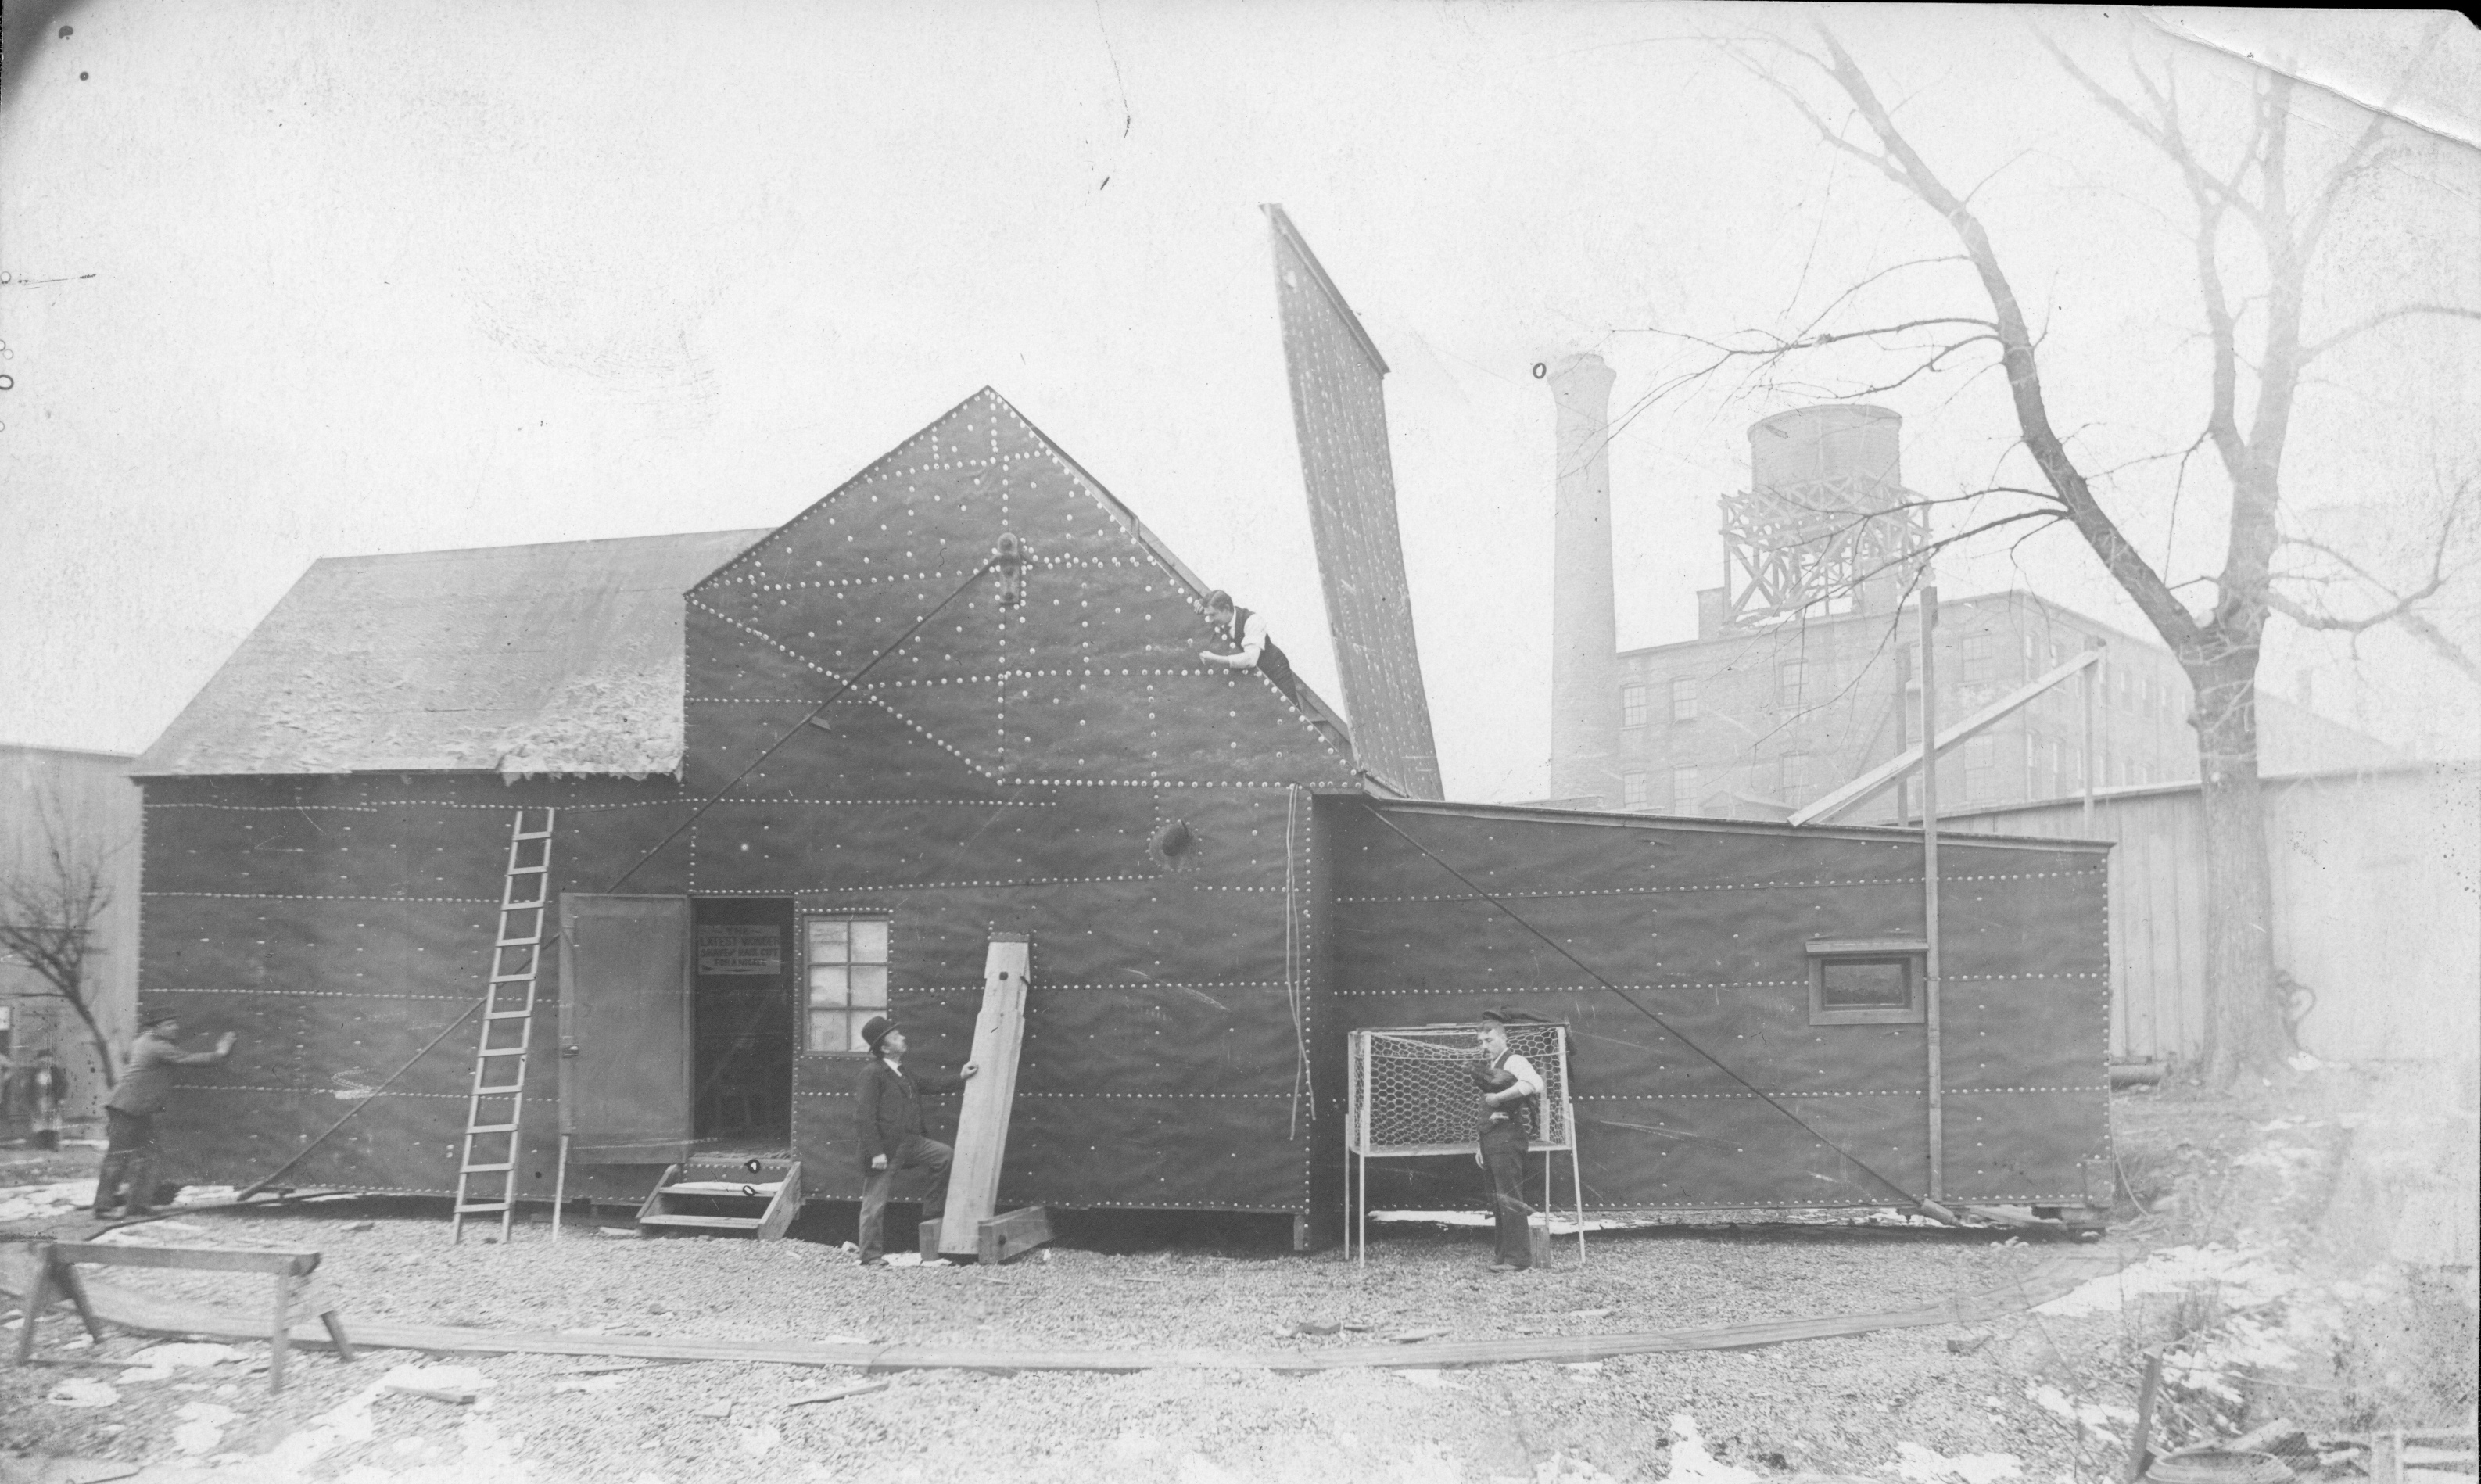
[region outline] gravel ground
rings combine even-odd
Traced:
[[[437,1466],[473,1484],[503,1452],[536,1480],[738,1480],[756,1464],[780,1477],[973,1479],[1532,1479],[1554,1453],[1620,1477],[1662,1476],[1678,1413],[1691,1415],[1712,1453],[1762,1471],[1882,1466],[1905,1439],[1950,1453],[1977,1451],[1992,1432],[1987,1362],[1950,1352],[1932,1329],[1760,1350],[1400,1374],[1358,1369],[1298,1377],[1248,1372],[913,1374],[874,1394],[798,1408],[784,1403],[855,1379],[841,1370],[698,1363],[636,1367],[567,1357],[442,1357],[489,1376],[486,1447],[456,1438],[463,1415],[430,1400],[390,1395],[374,1404],[372,1436],[336,1445],[300,1476],[378,1481]],[[1101,1347],[1173,1345],[1273,1349],[1366,1342],[1374,1334],[1442,1326],[1454,1338],[1604,1333],[1909,1306],[1990,1287],[2035,1265],[2042,1249],[1934,1233],[1819,1227],[1669,1228],[1592,1238],[1582,1266],[1567,1248],[1548,1270],[1491,1276],[1486,1233],[1424,1228],[1375,1239],[1367,1272],[1334,1255],[1295,1257],[1278,1228],[1215,1241],[1201,1223],[1156,1223],[1143,1252],[1110,1229],[1009,1266],[864,1270],[825,1242],[573,1236],[555,1245],[535,1223],[509,1244],[447,1245],[444,1221],[428,1210],[364,1203],[287,1213],[185,1219],[219,1241],[313,1245],[326,1254],[321,1276],[353,1318],[618,1333]],[[79,1410],[41,1401],[68,1368],[10,1372],[0,1389],[16,1446],[138,1459],[174,1456],[180,1407],[202,1399],[237,1414],[206,1458],[262,1455],[362,1391],[402,1355],[374,1356],[355,1367],[311,1353],[284,1396],[271,1399],[246,1370],[265,1347],[237,1345],[238,1358],[191,1379],[123,1385],[118,1405]],[[120,1270],[111,1280],[170,1296],[261,1308],[263,1280]],[[1275,1330],[1306,1320],[1370,1326],[1326,1338],[1277,1339]],[[94,1353],[125,1357],[143,1344],[115,1337]],[[236,1458],[223,1477],[267,1477]]]
[[[2018,1315],[1983,1328],[1902,1330],[1756,1349],[1425,1371],[902,1374],[884,1390],[809,1406],[789,1402],[862,1379],[851,1370],[706,1363],[646,1365],[571,1357],[373,1355],[352,1367],[312,1351],[277,1399],[248,1368],[265,1347],[241,1344],[224,1364],[150,1382],[54,1365],[0,1371],[0,1441],[20,1451],[159,1461],[146,1479],[276,1484],[292,1478],[379,1484],[782,1479],[1168,1481],[1667,1479],[1695,1484],[1861,1475],[1928,1484],[2104,1479],[2122,1469],[2139,1355],[2167,1337],[2211,1335],[2246,1294],[2208,1280],[2072,1313]],[[1567,1246],[1551,1268],[1510,1278],[1486,1274],[1487,1232],[1419,1227],[1377,1234],[1366,1272],[1334,1254],[1293,1256],[1284,1224],[1076,1219],[1052,1252],[999,1268],[861,1269],[839,1248],[833,1212],[808,1217],[788,1242],[606,1237],[588,1221],[557,1245],[533,1222],[509,1244],[447,1245],[444,1215],[420,1204],[366,1202],[276,1213],[186,1217],[211,1240],[314,1245],[346,1318],[652,1335],[979,1343],[990,1346],[1316,1348],[1437,1326],[1456,1337],[1610,1333],[1908,1307],[1992,1287],[2031,1270],[2050,1251],[1995,1236],[1845,1226],[1673,1226],[1594,1237],[1582,1266]],[[2264,1109],[2148,1096],[2125,1108],[2121,1143],[2132,1188],[2160,1209],[2119,1229],[2133,1247],[2266,1242],[2269,1225],[2308,1231],[2319,1206],[2317,1165],[2335,1148],[2317,1120],[2265,1119]],[[392,1366],[470,1367],[486,1385],[479,1408],[386,1393],[355,1406]],[[2191,1385],[2172,1425],[2227,1436],[2287,1393],[2249,1384],[2227,1403]],[[112,1282],[258,1311],[261,1283],[203,1275],[120,1270]],[[113,1380],[119,1399],[95,1409],[48,1404],[45,1393],[71,1377]],[[46,1324],[48,1354],[125,1358],[146,1342],[117,1336],[91,1350],[63,1347],[73,1326]],[[1305,1320],[1370,1326],[1325,1338],[1276,1338]]]

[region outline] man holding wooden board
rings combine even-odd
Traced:
[[[926,1137],[921,1101],[924,1096],[956,1091],[980,1069],[970,1060],[954,1076],[929,1071],[905,1072],[901,1063],[906,1044],[904,1034],[890,1016],[878,1015],[864,1024],[861,1034],[873,1053],[856,1088],[857,1133],[866,1171],[858,1234],[859,1260],[864,1266],[884,1265],[884,1213],[899,1174],[921,1174],[928,1183],[923,1198],[923,1220],[939,1221],[945,1212],[952,1146]]]

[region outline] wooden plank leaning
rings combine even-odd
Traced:
[[[280,1392],[291,1341],[291,1310],[299,1288],[318,1266],[322,1256],[317,1250],[153,1246],[99,1242],[39,1242],[33,1245],[34,1273],[16,1347],[16,1361],[22,1365],[32,1358],[38,1322],[55,1286],[71,1298],[91,1338],[102,1339],[102,1331],[76,1268],[80,1264],[270,1274],[274,1284],[269,1375],[271,1392]],[[343,1361],[356,1360],[336,1308],[324,1307],[319,1315]]]
[[[978,1066],[977,1075],[965,1083],[939,1251],[950,1256],[978,1255],[979,1226],[995,1214],[1022,1046],[1030,955],[1030,938],[1024,933],[993,931],[987,950],[982,1006],[978,1016],[971,1058]]]

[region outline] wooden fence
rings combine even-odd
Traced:
[[[2303,1049],[2329,1060],[2470,1060],[2481,1052],[2481,763],[2410,765],[2383,770],[2271,779],[2264,784],[2276,965],[2314,997],[2299,1028]],[[2111,840],[2112,1048],[2115,1058],[2187,1057],[2200,1052],[2204,1029],[2205,898],[2203,823],[2198,789],[2192,785],[2107,791],[2098,795],[2090,829],[2076,799],[1967,811],[1944,821],[1958,831]]]

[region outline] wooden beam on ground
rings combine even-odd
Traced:
[[[1187,1348],[1119,1350],[1011,1349],[990,1346],[793,1342],[483,1330],[379,1322],[355,1325],[356,1346],[474,1354],[532,1353],[859,1367],[878,1371],[912,1369],[1032,1369],[1121,1372],[1164,1368],[1245,1369],[1296,1372],[1370,1367],[1416,1367],[1543,1361],[1576,1363],[1633,1354],[1736,1348],[1849,1336],[1889,1329],[1985,1323],[2032,1308],[2127,1265],[2129,1254],[2108,1246],[2080,1246],[2062,1253],[2013,1283],[1939,1303],[1897,1311],[1677,1330],[1580,1337],[1535,1337],[1251,1351]],[[159,1298],[99,1283],[91,1286],[91,1299],[103,1320],[135,1332],[225,1340],[264,1339],[264,1321],[199,1303]],[[25,1292],[32,1264],[20,1250],[0,1246],[0,1289]],[[326,1337],[306,1323],[293,1330],[294,1342],[319,1344]]]
[[[981,1222],[978,1225],[976,1249],[978,1260],[983,1266],[994,1266],[1023,1255],[1054,1239],[1055,1235],[1046,1207],[1034,1206],[1018,1209]]]
[[[938,1251],[952,1257],[978,1255],[980,1225],[996,1215],[1000,1177],[1007,1137],[1024,1032],[1027,981],[1030,969],[1030,938],[1024,933],[994,931],[986,952],[985,983],[970,1058],[979,1070],[965,1085]]]
[[[1789,822],[1797,825],[1829,820],[1852,809],[1921,766],[1923,748],[1917,744],[1790,815]],[[2006,716],[2056,685],[2098,663],[2103,651],[2088,649],[1939,734],[1936,750],[1941,755]]]

